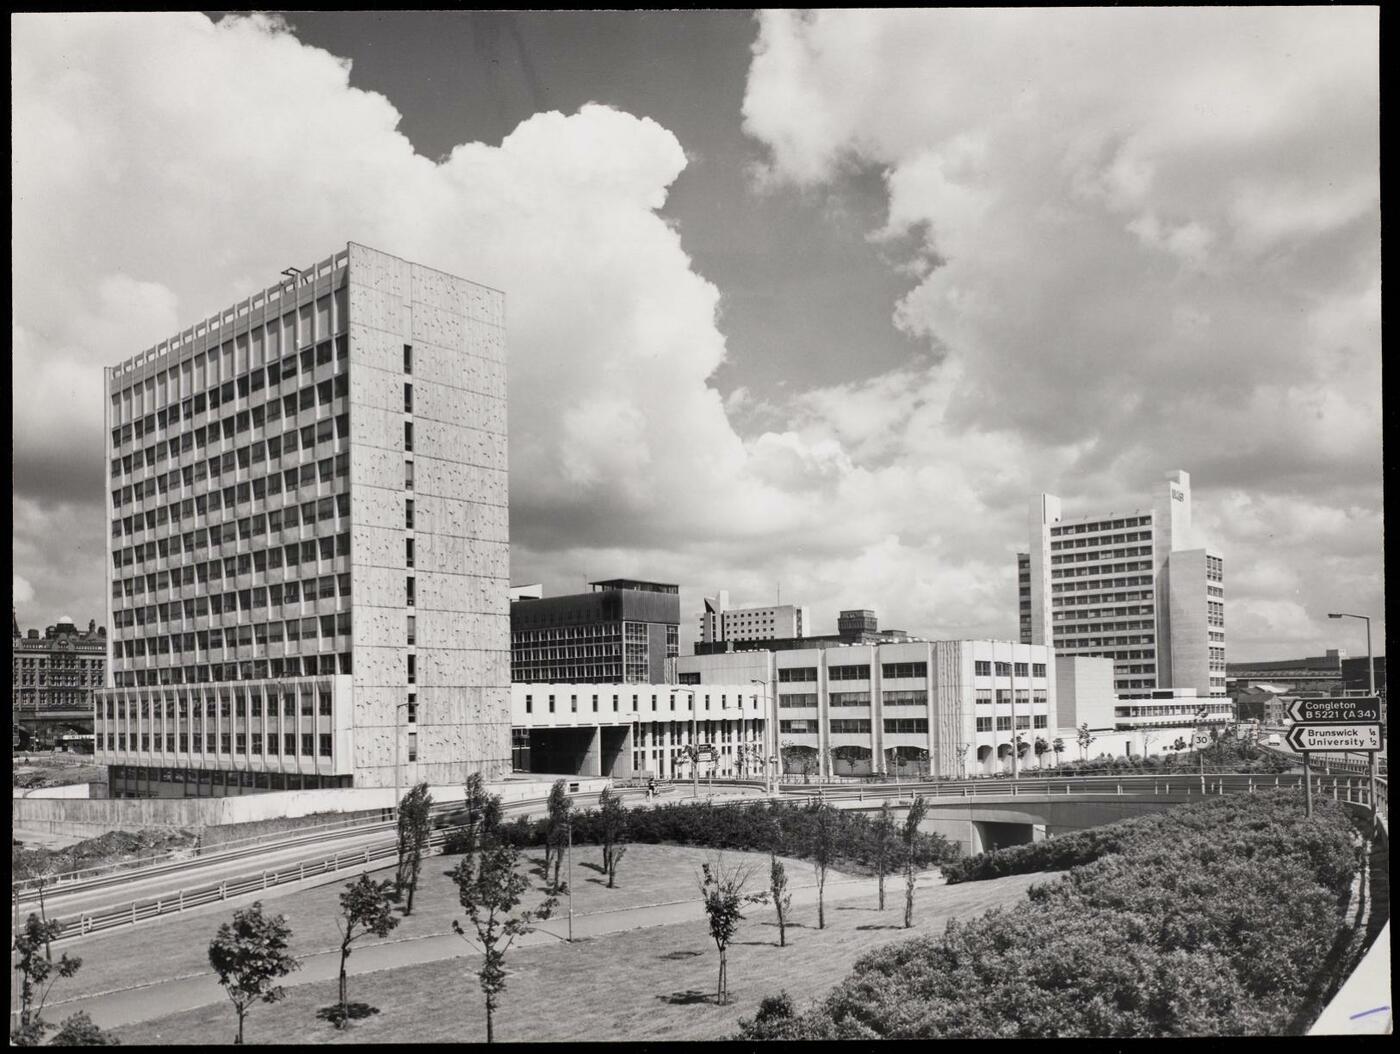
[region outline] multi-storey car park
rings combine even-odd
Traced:
[[[94,698],[98,760],[109,763],[113,795],[221,795],[280,789],[460,782],[473,770],[495,779],[508,770],[510,752],[505,350],[501,292],[352,243],[346,249],[106,371],[109,662],[107,687]]]
[[[1030,522],[1031,551],[1017,556],[1021,637],[1023,642],[1052,644],[1059,655],[1105,656],[1115,661],[1115,691],[1123,698],[1149,698],[1160,689],[1194,689],[1197,695],[1223,697],[1226,693],[1223,557],[1216,549],[1197,545],[1191,522],[1190,475],[1178,470],[1169,474],[1151,509],[1064,521],[1058,497],[1042,493],[1032,503]]]

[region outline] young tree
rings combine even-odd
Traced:
[[[1077,729],[1077,740],[1081,750],[1081,760],[1087,760],[1087,751],[1090,745],[1094,742],[1095,738],[1090,731],[1088,724],[1085,722]]]
[[[493,839],[501,823],[502,812],[500,796],[487,793],[485,782],[480,773],[472,773],[466,781],[464,803],[466,811],[466,822],[458,837],[457,847],[466,854],[473,854]]]
[[[106,1045],[121,1045],[119,1039],[97,1026],[85,1011],[80,1011],[64,1020],[49,1045],[56,1046]]]
[[[349,1022],[347,964],[353,942],[369,934],[382,938],[400,923],[392,913],[392,881],[375,882],[363,873],[357,882],[347,883],[346,890],[339,897],[343,922],[336,920],[342,936],[339,975],[340,1016],[337,1022],[339,1028],[348,1028]]]
[[[741,866],[726,867],[721,853],[714,861],[703,864],[700,890],[709,922],[710,933],[716,944],[720,956],[717,1003],[723,1006],[727,1001],[727,949],[737,930],[738,922],[743,919],[742,906],[747,903],[764,902],[766,893],[745,894],[744,889],[751,872],[749,868]]]
[[[603,845],[603,865],[608,877],[608,888],[614,888],[616,870],[626,850],[626,846],[621,844],[626,835],[628,823],[627,811],[620,798],[609,786],[601,794],[599,800],[599,814]]]
[[[774,853],[770,853],[770,893],[776,910],[780,936],[780,947],[785,947],[785,931],[791,906],[791,894],[788,890],[788,881],[784,865]]]
[[[529,887],[529,881],[517,871],[519,851],[511,844],[497,844],[484,849],[479,858],[465,855],[450,876],[458,888],[460,902],[484,952],[484,958],[478,974],[480,986],[485,996],[488,1044],[494,1040],[494,1015],[501,995],[506,989],[506,976],[503,966],[504,957],[516,938],[533,930],[533,922],[549,917],[557,901],[551,894],[533,911],[516,911],[522,897]],[[467,940],[466,932],[460,921],[453,919],[453,931]]]
[[[1034,742],[1034,750],[1039,768],[1043,769],[1044,765],[1044,755],[1050,750],[1050,746],[1045,738],[1037,736]]]
[[[872,829],[873,853],[878,883],[878,900],[879,910],[884,911],[886,904],[886,879],[896,865],[898,857],[898,837],[890,806],[887,800],[882,804]]]
[[[1052,744],[1052,749],[1056,755],[1055,761],[1057,768],[1061,763],[1060,756],[1066,749],[1063,739],[1057,737]]]
[[[406,793],[400,803],[398,814],[398,869],[395,880],[396,897],[406,897],[404,915],[411,915],[414,896],[419,878],[423,856],[431,836],[431,808],[433,801],[426,782],[421,782]]]
[[[546,835],[546,856],[545,869],[547,875],[552,861],[553,865],[553,879],[551,893],[556,896],[561,890],[559,875],[563,860],[564,848],[568,839],[573,803],[567,792],[567,782],[560,778],[552,785],[547,804],[548,816]]]
[[[52,962],[47,952],[49,942],[60,935],[64,927],[60,921],[42,921],[38,915],[31,913],[20,931],[14,938],[15,963],[14,970],[20,974],[20,994],[19,1019],[11,1034],[12,1044],[21,1046],[40,1045],[45,1032],[54,1027],[43,1020],[42,1014],[49,991],[57,979],[73,977],[81,965],[82,959],[64,954],[57,963]]]
[[[970,745],[966,743],[960,743],[957,747],[955,752],[959,760],[959,771],[963,779],[967,778],[966,760]]]
[[[836,855],[837,818],[835,809],[827,803],[818,802],[810,807],[807,854],[813,862],[818,884],[818,915],[819,929],[824,929],[824,888],[828,869]]]
[[[268,917],[263,914],[261,902],[256,900],[248,909],[235,911],[232,923],[225,922],[220,927],[208,950],[210,963],[234,1006],[238,1021],[237,1044],[243,1043],[245,1017],[253,1002],[275,1003],[284,997],[284,988],[274,983],[302,965],[286,951],[291,932],[283,916]]]
[[[905,851],[905,903],[904,928],[912,928],[915,883],[916,877],[916,854],[919,825],[927,814],[927,804],[921,795],[917,795],[912,802],[903,827],[902,834]]]

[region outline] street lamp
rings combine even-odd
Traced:
[[[677,686],[673,686],[674,691],[686,694],[690,697],[691,725],[690,741],[688,751],[691,762],[693,779],[693,798],[698,798],[698,765],[699,755],[696,743],[697,733],[696,702],[696,692],[692,689]]]
[[[761,685],[764,689],[764,704],[765,726],[766,732],[764,738],[764,765],[765,781],[767,792],[770,796],[774,793],[773,780],[773,770],[775,766],[776,750],[776,727],[774,721],[774,715],[770,713],[769,692],[770,681],[751,678],[750,683],[756,685]],[[769,749],[771,743],[773,748]]]
[[[1366,627],[1369,695],[1377,699],[1374,671],[1374,661],[1372,650],[1370,616],[1348,613],[1328,613],[1328,619],[1354,618],[1365,621]],[[1368,762],[1370,790],[1374,824],[1377,817],[1377,752],[1370,752]]]

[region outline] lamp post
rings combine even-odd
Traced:
[[[692,797],[698,799],[698,764],[699,756],[697,744],[696,692],[692,689],[675,686],[673,690],[686,694],[690,697],[691,724],[690,739],[688,750],[691,763],[693,780],[693,790]]]
[[[770,708],[769,699],[769,690],[770,682],[766,680],[750,678],[750,684],[761,685],[764,690],[764,699],[765,731],[763,752],[764,756],[764,768],[766,791],[771,796],[774,792],[772,774],[773,765],[765,759],[775,756],[777,750],[769,748],[770,743],[775,743],[775,729],[773,715],[769,713]]]
[[[1366,627],[1369,696],[1377,698],[1374,671],[1374,660],[1372,649],[1370,616],[1347,613],[1328,613],[1328,619],[1354,618],[1365,621]],[[1377,820],[1378,811],[1377,796],[1377,752],[1370,752],[1368,760],[1369,780],[1373,819],[1374,824]]]

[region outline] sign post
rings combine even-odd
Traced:
[[[1303,756],[1307,816],[1312,817],[1310,770],[1310,753],[1315,752],[1364,752],[1370,754],[1373,771],[1375,755],[1381,748],[1380,723],[1380,702],[1377,696],[1361,697],[1335,697],[1295,699],[1289,705],[1288,716],[1295,722],[1287,735],[1288,746]],[[1373,812],[1377,807],[1374,781],[1371,790]]]

